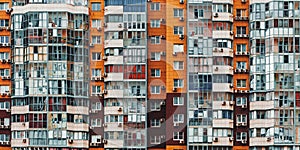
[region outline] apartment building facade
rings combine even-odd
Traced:
[[[0,3],[1,28],[0,67],[0,149],[27,150],[31,149],[48,150],[77,150],[124,149],[141,150],[145,149],[192,150],[272,150],[299,149],[299,102],[300,98],[299,57],[299,29],[300,7],[298,1],[218,0],[128,0],[55,1],[4,1]]]

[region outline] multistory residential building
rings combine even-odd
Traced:
[[[251,91],[250,98],[250,129],[249,133],[250,141],[249,145],[251,149],[299,149],[299,87],[299,61],[299,21],[300,17],[299,12],[300,8],[299,1],[274,1],[272,0],[263,2],[255,0],[250,2],[250,43],[250,47],[251,52],[250,61],[250,87]]]
[[[1,1],[0,6],[0,15],[1,16],[0,23],[0,76],[0,149],[7,150],[11,149],[10,146],[11,136],[10,127],[11,117],[10,110],[11,112],[10,106],[11,102],[10,104],[11,98],[10,100],[11,90],[11,60],[10,55],[11,57],[10,48],[11,44],[10,37],[10,14],[11,10],[10,9],[12,4],[10,0],[8,0]]]
[[[11,17],[11,41],[13,45],[11,47],[12,57],[12,82],[11,97],[12,107],[11,116],[12,120],[11,127],[11,147],[15,150],[36,149],[43,150],[78,149],[85,150],[89,148],[89,69],[89,10],[87,1],[46,1],[16,1],[10,9]]]

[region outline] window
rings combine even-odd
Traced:
[[[160,26],[160,20],[150,20],[150,27],[153,28],[159,28]]]
[[[237,44],[237,52],[246,52],[246,44]]]
[[[151,136],[150,140],[151,144],[160,144],[161,142],[160,136]]]
[[[174,88],[182,88],[184,86],[183,79],[174,79]]]
[[[238,35],[245,34],[246,34],[246,27],[244,26],[237,26],[237,33]]]
[[[1,27],[5,27],[9,26],[9,20],[7,19],[5,20],[0,20],[0,25]]]
[[[153,11],[159,11],[160,9],[160,3],[151,3],[150,6],[150,10]]]
[[[7,141],[5,142],[10,141],[10,135],[4,134],[0,134],[0,141]]]
[[[151,101],[150,106],[151,111],[160,111],[161,108],[159,107],[161,106],[160,103],[161,102],[152,102]]]
[[[100,94],[101,90],[101,86],[92,86],[92,94]]]
[[[284,63],[289,63],[289,55],[284,55]]]
[[[237,65],[237,69],[246,69],[247,67],[247,63],[245,62],[237,62],[236,67]]]
[[[8,102],[0,102],[0,109],[9,109],[10,107],[10,103]]]
[[[236,141],[246,140],[247,138],[247,132],[237,132],[236,139]]]
[[[9,36],[0,36],[0,43],[10,43],[9,38]]]
[[[238,88],[242,87],[246,87],[246,79],[238,79],[237,82],[237,87],[240,87]]]
[[[92,110],[101,110],[101,102],[92,102],[92,107],[91,105]]]
[[[247,101],[247,97],[236,97],[236,104],[237,106],[242,105],[246,105]]]
[[[173,105],[184,105],[184,97],[173,97]]]
[[[247,16],[246,11],[246,9],[237,9],[236,12],[236,16],[239,17]]]
[[[173,132],[173,138],[174,142],[176,140],[183,140],[184,136],[184,132]]]
[[[101,143],[101,135],[91,135],[91,143]]]
[[[96,28],[101,26],[101,20],[99,19],[93,19],[92,22],[92,28]]]
[[[100,77],[101,75],[101,69],[92,69],[92,77]]]
[[[152,119],[151,122],[151,127],[160,127],[160,120],[158,119]]]
[[[183,9],[174,9],[174,17],[183,17]]]
[[[0,10],[5,10],[9,8],[9,3],[0,3]]]
[[[101,58],[101,53],[95,52],[93,52],[92,55],[92,60],[100,60]]]
[[[160,52],[152,52],[151,55],[151,60],[159,61],[160,59],[160,55],[161,57]]]
[[[160,77],[160,69],[151,69],[151,76],[154,77]]]
[[[173,47],[173,53],[176,54],[178,52],[184,52],[184,48],[183,44],[174,44]]]
[[[184,65],[183,67],[183,61],[174,61],[173,66],[175,71],[176,70],[183,70]]]
[[[92,36],[92,43],[95,44],[100,44],[101,42],[101,37],[99,36]]]
[[[237,115],[237,119],[236,119],[238,123],[246,123],[247,121],[247,115]]]
[[[160,94],[160,86],[151,86],[151,94]]]
[[[151,39],[151,44],[160,44],[160,36],[152,36]]]
[[[101,122],[103,121],[99,118],[95,119],[91,119],[91,126],[96,127],[94,126],[101,127]]]
[[[1,69],[0,72],[0,76],[3,76],[1,77],[6,76],[10,76],[9,69]]]
[[[204,13],[203,9],[194,9],[194,18],[197,19],[199,18],[204,17]]]
[[[93,2],[92,5],[92,11],[100,11],[101,9],[101,3],[99,3]]]
[[[174,34],[177,35],[181,35],[179,34],[183,35],[184,29],[182,26],[174,26]]]
[[[174,114],[173,117],[173,122],[176,123],[184,123],[184,114]]]

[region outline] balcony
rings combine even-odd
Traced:
[[[123,126],[125,125],[121,122],[113,122],[111,123],[105,123],[103,124],[104,130],[105,131],[123,131]]]
[[[89,146],[89,141],[87,140],[78,140],[68,139],[67,146],[68,147],[73,147],[84,148],[88,148]]]
[[[105,145],[105,147],[109,148],[107,147],[112,148],[120,148],[120,145],[124,145],[124,140],[108,139],[110,140],[104,140],[106,141],[103,143],[107,143]]]
[[[67,105],[67,113],[76,114],[80,113],[78,114],[84,114],[88,115],[89,111],[88,112],[88,107],[80,106],[71,106]]]
[[[119,106],[115,106],[113,107],[105,107],[104,115],[113,114],[123,114],[123,107]]]
[[[125,39],[124,41],[124,45],[127,46],[146,46],[146,39],[142,38],[141,39],[135,38],[131,39]]]
[[[213,69],[214,67],[213,74],[228,74],[233,75],[233,67],[232,66],[222,65],[215,65],[214,64]]]
[[[216,110],[233,110],[234,107],[233,106],[235,105],[234,101],[213,101],[213,109]]]
[[[123,73],[107,73],[107,77],[105,77],[105,82],[110,81],[123,81],[123,75],[124,77]]]
[[[105,32],[110,31],[123,31],[124,29],[123,22],[118,22],[120,23],[105,23],[104,26],[105,29],[104,30]]]
[[[105,8],[104,15],[119,14],[123,14],[123,6],[105,6]]]
[[[229,48],[222,48],[214,47],[213,50],[213,56],[222,56],[222,57],[226,56],[233,57],[233,50]]]
[[[105,61],[105,65],[116,64],[123,64],[123,56],[104,56],[108,59]]]
[[[250,120],[250,128],[266,128],[274,126],[275,122],[275,119],[253,119],[255,120]]]
[[[213,38],[222,38],[229,39],[233,40],[233,32],[232,31],[228,31],[216,30],[217,31],[213,31]]]
[[[274,101],[253,101],[255,102],[250,102],[250,110],[265,110],[274,109],[275,106]]]
[[[213,3],[226,3],[233,4],[233,0],[213,0]],[[202,0],[201,2],[203,2]]]
[[[11,145],[18,147],[25,147],[29,145],[29,139],[23,138],[25,139],[11,139]]]
[[[89,125],[86,123],[77,123],[67,122],[67,130],[78,131],[89,131]]]
[[[214,137],[213,139],[213,143],[214,145],[223,146],[233,146],[233,141],[232,143],[233,139],[232,137]]]
[[[25,130],[29,129],[29,122],[12,122],[11,125],[11,130],[14,131]]]
[[[123,39],[116,39],[112,40],[105,40],[104,48],[105,46],[105,48],[114,47],[123,47]]]
[[[123,89],[113,89],[111,90],[106,90],[107,92],[107,94],[105,94],[105,98],[123,98],[123,92],[124,94]]]
[[[214,12],[212,13],[213,17],[212,15],[212,21],[226,21],[233,22],[233,15],[231,13],[223,12]]]
[[[232,84],[228,83],[213,83],[213,90],[217,92],[233,92],[233,88]]]
[[[213,127],[216,128],[233,128],[233,120],[231,119],[215,119],[217,118],[213,119]]]
[[[252,146],[268,146],[273,144],[274,142],[273,137],[252,137],[251,139],[250,137],[250,141],[249,145]]]
[[[27,105],[25,106],[12,106],[11,109],[11,114],[24,114],[29,113],[29,106]]]

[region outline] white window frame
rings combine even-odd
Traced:
[[[182,61],[174,61],[173,64],[173,69],[176,70],[184,70],[184,62]]]
[[[100,94],[102,89],[102,87],[100,86],[94,86],[96,85],[92,86],[92,94]],[[94,90],[95,90],[95,91],[94,92]]]
[[[101,11],[101,3],[97,2],[92,2],[91,5],[91,10],[94,11]],[[99,8],[98,6],[99,4]]]
[[[10,69],[0,69],[0,75],[1,77],[6,76],[10,76]]]
[[[152,128],[153,127],[160,127],[161,125],[160,120],[158,119],[152,119],[150,124]]]
[[[161,52],[152,52],[151,55],[151,61],[160,61],[161,54],[159,53]]]
[[[153,111],[160,111],[161,109],[161,107],[160,102],[151,102],[150,105],[150,110]]]
[[[247,48],[246,44],[237,44],[237,52],[246,52]]]
[[[172,80],[174,81],[173,87],[176,88],[183,88],[184,86],[184,80],[182,79],[176,79]]]
[[[92,37],[92,43],[95,44],[101,44],[101,36],[97,36],[95,35],[93,36]]]
[[[185,139],[184,138],[184,132],[173,132],[173,141],[177,141]],[[182,138],[180,138],[181,135]],[[175,138],[176,137],[178,138]]]
[[[235,68],[240,69],[247,69],[247,62],[238,61],[236,65],[237,67]]]
[[[247,139],[247,132],[237,132],[236,135],[236,141],[248,140]],[[241,138],[238,138],[239,137]],[[244,137],[246,138],[243,138]]]
[[[237,121],[237,123],[247,123],[247,115],[243,114],[238,114],[236,119]]]
[[[160,94],[161,90],[161,86],[151,86],[151,94]]]
[[[237,87],[240,88],[245,88],[247,85],[247,80],[245,79],[239,79],[235,80],[237,81]]]
[[[101,77],[101,69],[94,69],[96,68],[92,69],[92,77]]]
[[[173,11],[173,16],[176,17],[183,17],[184,16],[184,12],[183,9],[181,9],[175,8]]]
[[[100,118],[93,118],[95,119],[91,119],[91,126],[94,127],[101,127],[102,123],[102,119]]]
[[[161,73],[160,69],[151,69],[151,77],[160,77]]]
[[[161,143],[161,139],[160,136],[151,136],[150,139],[150,143],[153,144],[160,144]]]
[[[184,123],[184,114],[174,114],[173,117],[173,123]]]
[[[236,104],[237,106],[246,105],[247,103],[247,97],[236,97]]]
[[[158,2],[154,2],[150,4],[150,10],[153,11],[159,11],[160,9],[160,3]]]
[[[175,106],[184,105],[184,97],[173,97],[173,105]]]
[[[161,43],[160,40],[160,36],[151,36],[150,39],[151,44],[160,44]]]
[[[92,28],[96,28],[101,27],[101,20],[99,19],[92,19]]]
[[[184,27],[182,26],[174,26],[173,30],[175,31],[173,31],[174,35],[183,35],[184,33]]]
[[[92,52],[92,60],[95,61],[100,61],[101,59],[101,53],[99,52]]]
[[[184,52],[184,45],[182,44],[174,44],[173,47],[173,53],[175,54],[179,52]]]
[[[160,19],[154,19],[150,20],[150,27],[153,28],[160,28],[160,23],[161,23]]]

